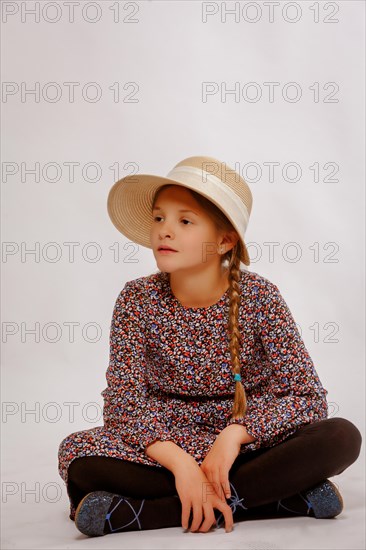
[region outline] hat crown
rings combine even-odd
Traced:
[[[202,177],[202,181],[204,181],[208,174],[212,175],[229,187],[236,193],[245,205],[250,215],[252,209],[253,197],[250,189],[247,183],[240,174],[225,163],[213,157],[203,156],[193,156],[185,158],[174,166],[173,171],[179,167],[191,167],[201,171]]]

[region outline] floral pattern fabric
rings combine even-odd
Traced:
[[[101,393],[104,401],[103,416],[104,425],[71,433],[60,444],[58,454],[60,475],[66,484],[68,467],[75,458],[92,455],[113,457],[154,466],[162,466],[145,454],[145,447],[156,440],[171,440],[201,463],[209,451],[217,436],[225,427],[233,423],[243,424],[256,441],[241,446],[241,454],[265,447],[271,447],[283,441],[303,425],[327,418],[328,412],[326,396],[328,391],[324,389],[289,308],[276,285],[256,272],[241,269],[240,282],[241,297],[239,312],[241,375],[247,398],[247,412],[243,419],[231,419],[235,384],[231,367],[228,332],[229,295],[227,290],[215,305],[204,308],[184,307],[172,293],[167,273],[159,272],[127,282],[115,301],[110,331],[110,354],[106,377],[107,386]],[[75,510],[71,502],[70,518],[74,518]]]

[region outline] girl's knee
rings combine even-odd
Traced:
[[[360,431],[352,422],[347,419],[339,417],[333,417],[335,418],[325,419],[328,436],[332,438],[336,447],[338,448],[342,447],[352,463],[357,459],[360,453],[362,441],[362,437]]]

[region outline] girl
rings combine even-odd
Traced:
[[[224,163],[210,157],[190,157],[178,163],[165,178],[148,175],[128,176],[115,183],[108,196],[108,212],[116,228],[132,241],[152,249],[158,268],[156,273],[127,282],[115,301],[110,334],[110,361],[106,374],[107,386],[104,390],[103,426],[72,433],[59,445],[59,472],[66,485],[70,501],[70,517],[82,533],[93,536],[125,531],[180,526],[187,530],[205,532],[224,523],[226,531],[232,530],[234,521],[252,518],[303,515],[319,518],[332,518],[341,513],[344,504],[337,487],[327,478],[341,473],[358,458],[361,446],[361,434],[356,426],[345,418],[327,418],[327,391],[323,387],[291,313],[277,286],[259,274],[240,267],[251,265],[244,238],[252,207],[252,193],[243,178]]]

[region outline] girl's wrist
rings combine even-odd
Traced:
[[[145,447],[145,454],[168,469],[174,474],[177,468],[180,469],[183,464],[197,464],[194,458],[186,452],[177,444],[170,440],[160,441],[162,440],[156,440]]]
[[[240,444],[246,444],[255,441],[255,437],[251,436],[247,431],[245,427],[241,424],[237,424],[233,423],[226,427],[223,431],[225,430],[228,431],[233,434],[237,433],[238,440]]]

